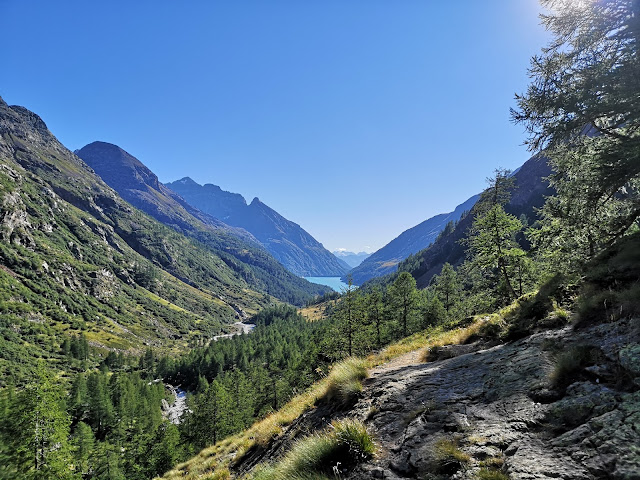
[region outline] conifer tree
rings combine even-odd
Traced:
[[[549,159],[553,172],[551,183],[557,193],[545,205],[542,212],[543,228],[534,235],[535,243],[543,247],[557,265],[563,264],[573,269],[619,239],[633,227],[637,228],[640,215],[640,86],[640,3],[636,0],[597,0],[570,1],[542,0],[549,13],[542,16],[543,23],[553,37],[548,47],[532,59],[529,73],[532,81],[526,93],[517,97],[518,110],[512,112],[513,119],[525,125],[530,135],[529,146],[532,151],[541,152]]]
[[[372,327],[374,331],[376,349],[382,347],[382,330],[384,318],[384,309],[382,293],[379,287],[375,286],[371,292],[366,296],[365,300],[367,321]]]
[[[507,301],[514,299],[518,296],[513,286],[513,266],[516,258],[524,254],[515,239],[515,235],[522,230],[523,226],[518,218],[505,212],[503,205],[508,202],[513,184],[512,178],[509,171],[497,169],[494,177],[488,179],[489,187],[483,194],[479,202],[469,236],[465,241],[469,246],[468,251],[472,264],[488,274],[496,270],[499,279],[503,283]],[[494,286],[497,290],[500,285],[499,280]]]
[[[231,402],[230,396],[223,384],[218,380],[213,380],[204,394],[198,397],[194,406],[191,420],[193,427],[196,442],[201,447],[214,444],[226,435],[231,432],[231,420],[230,416]]]
[[[410,273],[402,271],[389,288],[389,295],[392,307],[394,308],[396,317],[402,329],[402,336],[405,337],[409,334],[409,324],[415,310],[415,306],[417,298],[416,281]]]
[[[65,409],[64,392],[41,364],[38,368],[36,381],[26,386],[24,390],[15,396],[8,423],[8,437],[11,442],[8,449],[10,463],[16,467],[20,478],[36,479],[54,478],[64,480],[78,477],[71,468],[73,464],[69,439],[71,421]]]
[[[432,282],[447,313],[449,313],[450,309],[456,300],[461,286],[455,270],[447,261],[443,266],[439,275],[434,275]]]

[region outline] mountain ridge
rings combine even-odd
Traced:
[[[248,204],[242,195],[226,191],[213,184],[200,185],[189,177],[184,177],[179,180],[167,183],[166,186],[174,191],[192,205],[206,213],[232,226],[242,228],[249,232],[279,261],[289,270],[299,276],[341,276],[348,270],[338,262],[337,258],[298,224],[284,217],[256,197]]]
[[[273,295],[285,301],[298,304],[302,301],[301,292],[308,297],[325,291],[286,271],[258,242],[251,234],[240,228],[232,227],[190,205],[180,196],[157,180],[157,176],[136,158],[116,145],[104,142],[94,142],[77,151],[80,157],[109,185],[130,203],[169,227],[199,242],[212,252],[220,256],[243,276],[253,288]],[[301,291],[295,294],[289,291],[294,289]]]
[[[463,216],[451,229],[447,229],[437,240],[426,248],[402,261],[398,266],[398,272],[406,271],[412,274],[420,288],[426,287],[434,275],[439,273],[444,263],[459,265],[465,259],[466,246],[460,242],[467,234],[473,222],[475,211],[473,207],[467,214]],[[509,201],[505,206],[505,211],[518,217],[524,216],[529,220],[535,220],[536,210],[544,204],[546,197],[552,195],[553,191],[545,179],[551,174],[551,170],[544,155],[535,155],[529,159],[512,175],[515,180],[515,185]]]
[[[272,297],[251,289],[247,281],[222,257],[205,250],[201,244],[163,225],[126,202],[104,183],[86,163],[62,145],[48,129],[41,118],[23,107],[11,106],[0,100],[0,305],[0,375],[3,385],[7,377],[18,383],[32,375],[38,358],[46,358],[53,369],[67,361],[60,353],[61,342],[83,334],[94,349],[139,354],[146,345],[168,350],[185,348],[187,343],[232,330],[232,323],[274,301]]]
[[[473,206],[480,195],[474,195],[458,206],[451,212],[436,215],[403,232],[382,248],[373,253],[358,266],[349,272],[355,284],[360,285],[370,279],[393,273],[397,268],[398,264],[411,255],[429,246],[445,228],[449,222],[455,222],[461,218],[463,214]]]

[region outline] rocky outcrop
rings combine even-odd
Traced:
[[[352,412],[368,423],[378,439],[381,452],[377,460],[362,466],[348,478],[357,479],[475,478],[482,467],[497,466],[511,479],[640,479],[640,392],[637,385],[640,320],[628,320],[601,325],[577,332],[567,329],[543,332],[515,342],[469,353],[430,363],[386,367],[375,370],[365,385],[365,394]],[[596,352],[591,365],[573,373],[563,388],[553,386],[550,380],[558,352],[586,345]]]
[[[362,480],[447,479],[580,480],[611,479],[630,480],[640,478],[640,390],[638,386],[640,335],[640,319],[603,324],[577,331],[570,328],[544,331],[512,343],[495,345],[480,343],[442,348],[433,356],[439,360],[421,363],[419,352],[411,352],[371,371],[359,401],[349,411],[326,402],[302,415],[267,446],[256,446],[235,462],[234,471],[240,477],[261,462],[277,460],[287,452],[295,440],[330,425],[332,420],[347,416],[363,420],[375,437],[379,448],[377,457],[350,472],[340,471],[341,479]],[[589,361],[566,378],[552,381],[559,357],[574,350],[591,352]]]

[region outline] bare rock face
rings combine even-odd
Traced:
[[[381,453],[375,461],[361,466],[347,478],[412,479],[439,478],[476,479],[480,471],[498,470],[512,479],[562,479],[569,480],[606,478],[631,480],[640,478],[640,393],[637,382],[639,357],[640,321],[636,319],[600,325],[576,332],[569,329],[543,332],[515,342],[428,363],[375,370],[365,384],[364,395],[352,413],[368,423],[379,442]],[[558,353],[589,344],[599,355],[596,363],[573,373],[564,387],[554,387],[550,380]]]

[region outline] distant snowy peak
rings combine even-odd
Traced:
[[[364,260],[370,256],[371,254],[363,251],[356,253],[349,251],[340,249],[333,252],[333,254],[352,268],[354,268],[361,264]]]

